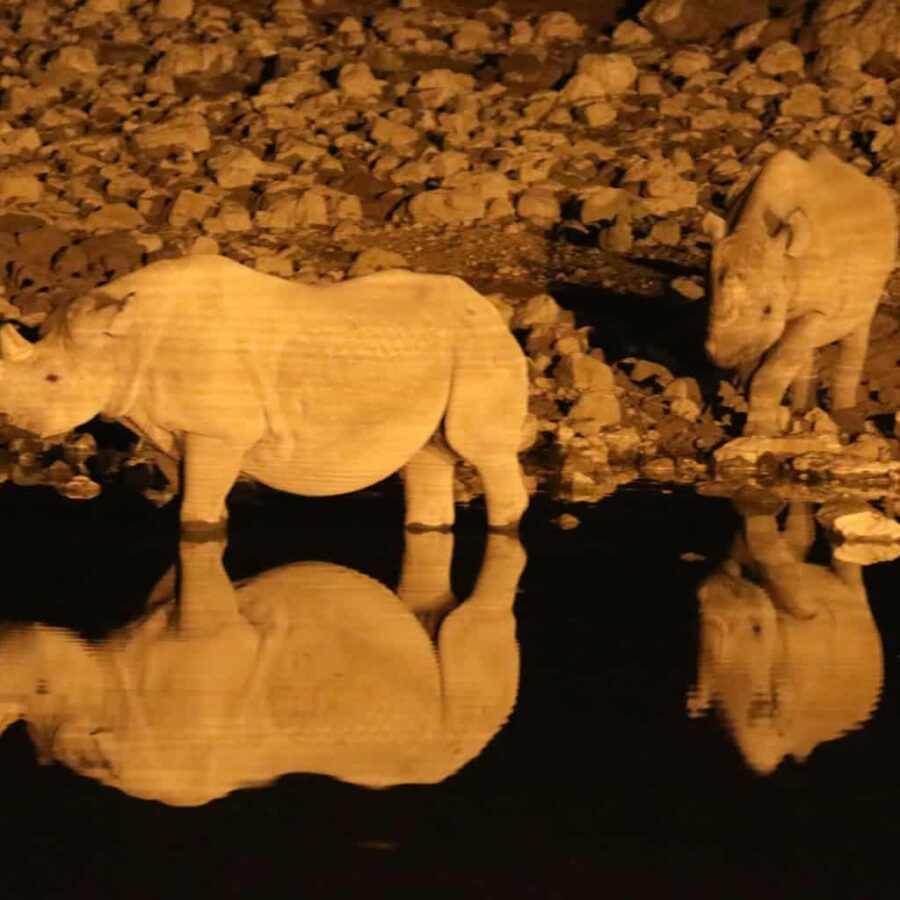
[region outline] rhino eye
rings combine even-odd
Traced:
[[[772,311],[772,306],[770,305],[766,305],[763,310],[763,314],[766,315],[770,315]]]
[[[45,376],[45,380],[49,382],[56,382],[60,380],[60,376],[54,373],[50,373]]]

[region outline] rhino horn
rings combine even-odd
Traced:
[[[14,326],[7,324],[0,328],[0,357],[5,360],[19,362],[29,359],[35,353],[35,346],[22,336]]]

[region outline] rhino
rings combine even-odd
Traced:
[[[809,503],[793,502],[789,508],[784,531],[780,531],[776,515],[756,514],[746,516],[743,531],[725,564],[699,587],[701,638],[696,687],[688,695],[688,713],[694,718],[714,707],[728,727],[747,765],[759,774],[771,774],[788,754],[801,763],[822,742],[839,738],[868,721],[879,703],[884,677],[883,646],[868,601],[860,565],[833,558],[828,566],[805,562],[816,532]]]
[[[806,160],[786,149],[771,156],[734,206],[729,222],[709,212],[701,225],[713,243],[709,275],[712,303],[706,343],[707,354],[716,365],[753,374],[744,434],[772,436],[781,432],[780,405],[790,385],[792,408],[803,412],[815,404],[814,349],[839,341],[836,366],[831,378],[830,407],[833,414],[855,406],[872,318],[885,283],[894,266],[897,246],[897,214],[888,189],[819,145]]]
[[[493,304],[457,277],[389,270],[329,285],[304,285],[265,274],[218,255],[195,255],[158,261],[85,294],[48,317],[42,337],[32,344],[9,323],[0,328],[0,408],[16,426],[44,437],[64,433],[99,414],[128,426],[158,453],[167,475],[174,478],[181,463],[183,486],[180,520],[185,531],[216,531],[227,521],[225,498],[240,474],[280,490],[314,497],[360,490],[403,468],[407,525],[438,528],[453,525],[453,467],[459,456],[474,464],[483,480],[489,527],[514,529],[529,501],[518,458],[526,412],[528,391],[525,356]]]
[[[458,605],[449,590],[453,534],[433,531],[407,534],[400,582],[396,591],[352,568],[319,561],[291,563],[233,584],[222,565],[225,539],[180,542],[178,572],[168,571],[150,595],[144,617],[90,644],[68,629],[38,623],[7,625],[0,633],[0,729],[24,719],[41,764],[58,761],[78,773],[132,796],[173,806],[198,806],[242,788],[265,786],[287,773],[314,773],[374,789],[403,784],[435,784],[449,777],[478,755],[511,716],[519,687],[519,652],[513,606],[526,555],[516,535],[490,533],[473,593]]]

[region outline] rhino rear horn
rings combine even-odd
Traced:
[[[15,362],[25,361],[33,355],[35,351],[34,345],[24,338],[14,326],[7,324],[0,328],[0,357],[5,360]]]
[[[786,254],[793,258],[800,258],[808,252],[811,244],[812,236],[810,223],[806,214],[799,207],[789,214],[784,224],[784,230],[787,234],[787,241],[785,249]]]

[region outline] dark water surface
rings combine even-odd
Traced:
[[[0,685],[4,714],[14,717],[18,692],[36,693],[30,724],[14,721],[1,737],[3,897],[375,897],[417,894],[446,897],[896,897],[900,802],[898,561],[861,568],[839,563],[811,525],[812,508],[793,507],[788,515],[743,518],[728,500],[628,487],[590,508],[535,499],[521,535],[528,562],[516,589],[516,557],[503,542],[462,626],[451,630],[454,612],[413,617],[398,599],[347,569],[397,588],[405,547],[398,490],[392,482],[376,495],[317,501],[280,496],[235,501],[224,563],[227,575],[253,593],[259,627],[288,621],[295,639],[249,693],[269,698],[280,754],[357,779],[436,781],[375,788],[297,770],[272,784],[229,792],[221,754],[248,767],[272,738],[250,710],[223,713],[204,655],[255,672],[240,635],[230,656],[201,627],[189,633],[184,592],[193,590],[208,624],[230,589],[214,553],[181,559],[180,582],[159,593],[157,611],[138,626],[152,588],[180,556],[174,510],[155,511],[139,498],[112,492],[82,505],[39,490],[0,489],[3,577],[0,616],[9,621],[0,644]],[[79,674],[84,659],[111,658],[117,645],[122,690],[102,695],[128,727],[144,722],[143,738],[119,741],[111,722],[80,721]],[[451,584],[460,597],[474,590],[486,543],[480,509],[462,509],[455,539]],[[342,647],[344,718],[337,718],[321,665],[332,645]],[[442,550],[419,542],[421,571],[439,584]],[[300,560],[326,562],[345,569],[293,567],[269,582],[253,577]],[[170,771],[182,804],[134,797],[135,787],[164,795]],[[582,519],[579,528],[563,532],[550,521],[568,508]],[[33,622],[44,622],[41,664],[34,662]],[[184,737],[203,733],[212,749],[194,753]],[[442,673],[426,630],[438,635]],[[188,683],[194,695],[163,704]],[[438,691],[414,691],[434,676]],[[370,755],[360,764],[353,751],[365,744]],[[218,781],[202,767],[217,758]]]

